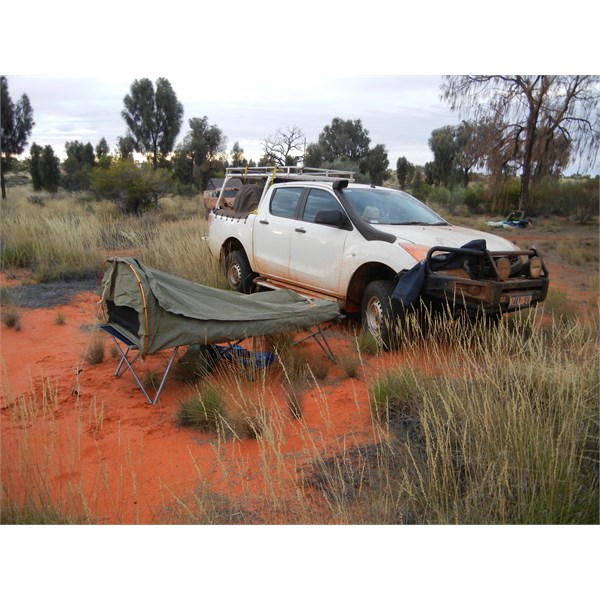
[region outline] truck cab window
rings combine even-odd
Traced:
[[[330,193],[324,190],[316,189],[311,189],[306,202],[302,219],[307,222],[315,222],[315,217],[318,212],[322,210],[342,210],[341,206],[335,197]]]
[[[295,218],[297,206],[303,191],[303,188],[279,188],[273,191],[270,208],[271,215],[292,219]]]

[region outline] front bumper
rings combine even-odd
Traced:
[[[434,247],[429,250],[425,260],[426,276],[422,295],[425,300],[450,307],[455,314],[465,311],[470,314],[489,314],[508,313],[534,306],[546,298],[549,284],[549,275],[546,267],[536,249],[522,251],[498,252],[460,248]],[[500,258],[506,258],[512,263],[509,277],[502,278],[497,267]],[[452,268],[446,269],[441,268],[435,259],[444,253],[452,253]],[[539,268],[539,275],[533,278],[529,273],[533,258]]]

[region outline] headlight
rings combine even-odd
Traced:
[[[500,280],[503,281],[509,278],[511,270],[511,264],[509,259],[505,257],[501,257],[496,262],[496,267],[498,274]]]
[[[542,263],[540,257],[535,256],[530,259],[529,264],[529,273],[531,278],[540,278],[542,271]]]

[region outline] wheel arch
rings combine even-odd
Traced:
[[[221,247],[220,258],[220,264],[223,265],[226,257],[228,254],[235,250],[243,251],[247,258],[249,259],[248,254],[242,243],[236,237],[231,237],[226,239],[223,243]]]
[[[398,277],[396,272],[391,268],[384,264],[376,262],[371,262],[361,265],[353,275],[348,285],[346,297],[346,312],[351,313],[355,313],[360,312],[361,308],[363,294],[366,288],[372,281],[379,280],[388,280],[397,281]]]

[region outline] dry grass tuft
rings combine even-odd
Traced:
[[[85,362],[90,365],[100,364],[104,361],[105,353],[105,334],[95,330],[90,337],[88,346],[84,358]]]

